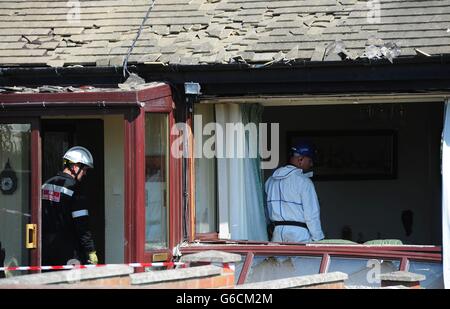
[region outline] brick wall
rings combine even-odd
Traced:
[[[224,269],[224,271],[219,275],[195,278],[196,279],[180,280],[176,280],[168,282],[164,282],[139,286],[144,288],[167,289],[199,289],[222,288],[226,289],[234,288],[234,271],[228,269]]]

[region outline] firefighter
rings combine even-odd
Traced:
[[[64,167],[62,172],[58,172],[56,176],[52,177],[43,184],[42,191],[42,265],[63,265],[75,263],[78,261],[82,264],[97,264],[98,260],[91,232],[89,226],[89,215],[86,200],[80,189],[80,185],[82,180],[86,175],[89,168],[93,168],[93,158],[90,152],[85,148],[80,146],[76,146],[69,149],[63,156]]]
[[[314,185],[310,178],[312,174],[313,161],[315,157],[315,147],[309,141],[302,141],[290,149],[290,160],[288,165],[278,168],[266,182],[265,187],[267,195],[267,204],[271,226],[269,234],[274,233],[270,241],[279,242],[304,242],[317,241],[323,239],[324,235],[322,231],[320,217],[320,207]]]

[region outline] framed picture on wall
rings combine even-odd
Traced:
[[[287,132],[287,141],[290,145],[294,145],[300,141],[305,140],[309,141],[315,145],[316,149],[316,160],[314,163],[314,180],[359,180],[382,179],[397,179],[397,132],[393,130],[353,130],[351,131],[313,131]]]

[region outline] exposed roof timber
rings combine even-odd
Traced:
[[[420,93],[398,94],[389,94],[371,95],[367,94],[353,95],[328,95],[306,96],[262,96],[240,97],[205,97],[200,99],[200,104],[235,103],[245,104],[246,103],[258,103],[264,106],[290,106],[313,105],[337,105],[383,103],[405,103],[428,102],[445,102],[446,99],[450,98],[450,92],[444,92],[442,93]]]

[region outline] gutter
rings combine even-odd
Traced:
[[[1,95],[0,98],[0,110],[8,108],[18,108],[27,107],[25,108],[36,107],[42,108],[51,107],[96,107],[100,108],[115,107],[134,106],[139,107],[144,107],[146,103],[142,102],[109,102],[105,101],[91,102],[44,102],[46,101],[38,102],[1,102]]]
[[[294,94],[322,94],[367,92],[372,93],[389,91],[394,92],[407,92],[435,90],[450,90],[450,54],[427,57],[414,57],[396,58],[393,64],[384,59],[375,61],[364,59],[353,61],[316,62],[302,61],[255,66],[243,63],[231,64],[189,65],[165,65],[161,63],[134,64],[129,66],[129,70],[144,78],[148,82],[155,81],[166,82],[172,85],[181,85],[187,82],[196,82],[201,84],[203,95],[228,96]],[[123,83],[122,67],[83,67],[77,66],[60,68],[40,67],[8,67],[0,68],[0,85],[17,86],[54,85],[71,86],[90,85],[96,87],[116,87],[118,83]]]

